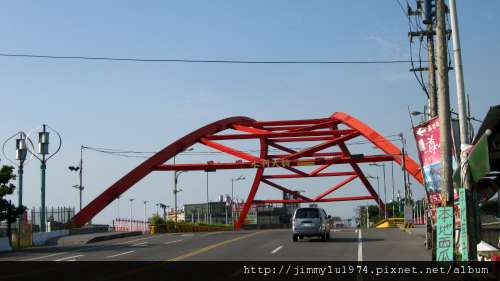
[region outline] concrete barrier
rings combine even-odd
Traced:
[[[32,242],[33,246],[44,245],[49,240],[58,237],[69,235],[69,230],[56,230],[58,231],[46,232],[41,232],[33,233],[32,238]]]
[[[104,241],[121,238],[133,236],[138,236],[144,234],[140,231],[135,231],[133,232],[125,232],[115,233],[111,233],[107,235],[102,235],[94,237],[88,240],[87,240],[85,244],[87,244]]]
[[[9,244],[8,238],[6,237],[1,237],[0,240],[0,252],[2,252],[11,251],[12,249]]]

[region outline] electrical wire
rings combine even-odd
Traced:
[[[127,150],[111,148],[100,148],[85,146],[82,147],[89,150],[114,156],[124,157],[129,158],[149,158],[153,154],[157,153],[157,151],[141,151]],[[223,155],[227,153],[219,151],[185,151],[178,154],[181,155],[192,155],[190,156],[199,155]],[[399,135],[389,135],[380,139],[380,140],[395,141],[401,140],[400,139]],[[372,142],[368,140],[364,141],[359,141],[345,144],[348,146],[368,144],[372,144]],[[263,150],[257,149],[246,149],[244,150],[238,150],[242,152],[254,153],[258,153]],[[290,147],[290,149],[298,151],[309,147]],[[282,152],[281,150],[277,149],[268,149],[268,152]],[[378,139],[374,140],[377,141]]]
[[[423,39],[421,38],[419,46],[418,56],[419,58],[419,67],[422,68],[422,57],[421,53],[423,44]],[[420,80],[424,86],[425,87],[425,91],[429,97],[427,86],[425,86],[424,78],[423,75],[423,71],[420,71]]]
[[[20,57],[24,58],[47,59],[83,60],[117,61],[140,62],[152,62],[175,63],[214,63],[237,64],[387,64],[408,63],[408,60],[334,60],[268,60],[270,61],[262,60],[238,60],[200,59],[156,59],[136,58],[114,57],[102,57],[80,56],[70,56],[50,55],[32,54],[10,53],[0,53],[0,57]]]
[[[423,81],[421,81],[417,74],[415,70],[411,72],[413,72],[415,78],[428,98],[429,98],[429,95],[426,87]],[[409,44],[410,50],[410,60],[412,69],[415,69],[415,66],[413,58],[413,46],[412,48],[413,42],[410,42],[410,46]],[[408,20],[409,24],[410,32],[412,32],[411,25],[411,19],[409,15]]]

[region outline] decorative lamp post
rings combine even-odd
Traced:
[[[33,143],[29,140],[24,132],[20,131],[7,139],[3,144],[2,148],[2,152],[5,158],[15,166],[17,166],[18,170],[18,208],[23,208],[23,183],[24,165],[28,162],[25,162],[26,160],[28,148],[27,147],[27,140],[33,148]],[[11,160],[7,155],[5,151],[6,143],[16,137],[15,141],[16,157],[16,161]],[[20,247],[21,237],[21,229],[22,225],[23,215],[20,215],[18,219],[18,247]]]
[[[54,129],[48,125],[43,124],[40,131],[38,133],[38,149],[37,153],[32,151],[27,147],[29,153],[38,159],[41,163],[41,196],[40,229],[41,233],[46,231],[46,210],[45,201],[46,179],[46,162],[59,152],[62,145],[62,139],[60,134]],[[59,140],[59,144],[58,147],[54,153],[49,153],[49,140],[50,132],[46,129],[49,129],[56,134]],[[31,133],[26,136],[27,141]],[[40,156],[36,155],[39,154]]]

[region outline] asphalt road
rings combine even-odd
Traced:
[[[234,232],[176,233],[137,236],[106,241],[85,245],[38,247],[16,252],[0,254],[0,260],[33,261],[106,261],[124,260],[137,261],[168,261],[172,260],[201,261],[306,261],[310,260],[333,261],[408,261],[431,260],[431,254],[424,246],[422,237],[405,232],[399,229],[344,229],[332,231],[330,240],[324,243],[318,239],[306,239],[293,243],[290,229],[275,229],[273,230],[246,230]]]

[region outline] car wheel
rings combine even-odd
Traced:
[[[297,242],[298,240],[298,236],[297,235],[293,235],[293,242]]]

